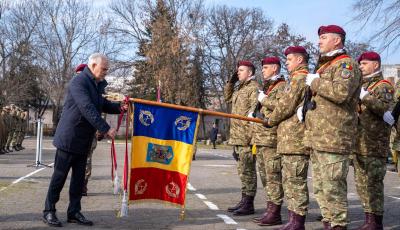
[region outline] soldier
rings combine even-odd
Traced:
[[[361,74],[357,63],[347,55],[344,49],[345,31],[337,25],[320,26],[318,31],[320,55],[316,74],[307,74],[306,83],[313,92],[312,101],[305,106],[310,109],[306,115],[307,142],[312,151],[311,155],[314,195],[320,207],[325,229],[345,229],[348,223],[347,216],[347,177],[349,165],[349,156],[354,149],[357,124],[357,115],[356,111],[360,93],[361,83]]]
[[[28,114],[27,111],[22,111],[20,117],[21,121],[21,125],[20,130],[21,130],[18,137],[17,144],[16,146],[18,150],[22,150],[25,149],[22,145],[22,143],[24,139],[26,133],[27,119]]]
[[[15,121],[15,129],[11,142],[11,148],[15,151],[19,151],[22,150],[17,147],[17,143],[22,132],[22,121],[23,123],[21,116],[22,110],[18,107],[15,108],[15,113],[14,117]]]
[[[277,151],[282,157],[282,164],[283,186],[285,197],[288,204],[289,218],[289,222],[280,228],[280,230],[300,230],[305,229],[305,219],[307,212],[309,200],[307,182],[307,175],[309,163],[309,155],[306,151],[303,143],[305,126],[303,122],[302,109],[306,87],[305,80],[308,73],[308,64],[309,56],[304,47],[298,46],[294,46],[286,48],[285,55],[287,58],[286,65],[290,75],[290,83],[282,97],[280,98],[273,111],[266,119],[264,123],[267,127],[274,126],[278,126],[277,134],[278,138]]]
[[[4,140],[6,135],[6,127],[4,113],[4,108],[2,108],[2,111],[0,113],[0,155],[4,154],[7,152],[2,148],[4,148],[5,142]]]
[[[230,134],[229,144],[235,146],[235,150],[239,155],[239,160],[237,166],[238,173],[240,177],[241,183],[242,199],[237,205],[228,208],[228,212],[233,212],[234,215],[249,215],[254,213],[254,199],[256,192],[257,184],[256,165],[256,161],[252,154],[250,143],[251,137],[250,128],[252,123],[235,119],[231,119]],[[237,70],[228,81],[224,89],[224,93],[225,101],[232,104],[232,113],[247,116],[252,116],[258,103],[257,98],[258,90],[259,86],[255,79],[255,67],[250,61],[238,61]],[[239,81],[239,84],[235,90],[235,83]]]
[[[9,116],[9,131],[6,146],[6,150],[7,148],[8,152],[13,152],[11,144],[14,136],[14,134],[16,130],[16,108],[14,104],[12,104],[10,105]]]
[[[10,126],[11,118],[9,114],[10,110],[10,107],[8,106],[4,106],[2,110],[2,114],[4,125],[4,135],[2,138],[2,144],[1,148],[5,154],[9,152],[7,148],[7,143],[10,130]]]
[[[88,189],[87,187],[89,178],[91,177],[92,165],[92,159],[93,153],[97,146],[97,136],[99,136],[99,134],[97,131],[96,134],[93,139],[90,150],[88,154],[86,167],[85,172],[85,176],[84,185],[82,191],[82,196],[87,196]],[[81,64],[77,66],[75,70],[76,75],[78,75],[88,66],[85,64]]]
[[[277,142],[277,127],[267,128],[258,123],[252,123],[253,134],[252,135],[252,144],[256,146],[257,154],[256,152],[257,165],[263,187],[265,191],[267,200],[267,205],[265,213],[262,216],[253,218],[253,221],[263,226],[282,224],[280,211],[283,198],[281,163],[281,156],[276,152]],[[285,87],[285,80],[282,74],[280,76],[281,64],[278,57],[267,57],[262,60],[262,71],[264,82],[263,91],[259,92],[258,100],[261,106],[260,111],[263,116],[267,116],[273,111],[281,93]]]
[[[394,163],[398,173],[399,173],[400,176],[400,125],[399,127],[400,123],[398,121],[397,123],[392,129],[392,134],[393,136],[391,146],[391,150],[393,158],[393,163]],[[395,87],[394,100],[397,104],[400,98],[400,81],[397,81]]]
[[[391,126],[395,120],[387,121],[391,124],[386,123],[382,118],[393,102],[393,95],[394,91],[393,87],[389,81],[383,79],[382,72],[380,71],[381,63],[381,59],[378,53],[374,52],[364,52],[358,59],[363,77],[363,83],[360,95],[360,104],[358,128],[358,142],[356,154],[353,160],[354,164],[356,188],[361,200],[364,210],[366,219],[364,225],[359,229],[371,229],[376,230],[383,229],[382,218],[383,220],[384,192],[383,190],[384,186],[383,180],[386,173],[386,160],[389,149]]]

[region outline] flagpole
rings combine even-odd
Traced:
[[[153,105],[163,107],[181,110],[193,112],[196,112],[200,114],[217,116],[222,117],[237,119],[254,122],[259,123],[263,123],[262,119],[248,117],[235,114],[232,114],[214,111],[197,108],[193,107],[177,105],[173,104],[158,102],[135,98],[130,98],[130,101],[136,103],[140,103],[149,105]]]

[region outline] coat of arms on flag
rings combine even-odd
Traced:
[[[186,191],[186,187],[195,141],[199,117],[197,112],[193,112],[139,103],[134,103],[133,134],[132,141],[129,200],[134,201],[159,200],[178,205],[184,206]]]

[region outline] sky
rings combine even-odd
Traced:
[[[370,24],[360,31],[360,25],[351,21],[353,15],[352,6],[355,0],[336,0],[334,1],[320,0],[249,0],[245,1],[241,0],[204,0],[207,7],[221,5],[225,5],[233,7],[250,8],[261,8],[267,16],[274,21],[275,27],[285,22],[293,32],[305,36],[310,41],[316,44],[318,39],[317,31],[320,25],[326,25],[335,24],[344,28],[347,34],[346,39],[355,42],[366,42],[373,29]],[[400,48],[395,52],[392,50],[387,50],[381,53],[382,64],[400,64]],[[102,7],[106,6],[111,0],[94,0],[95,5]],[[373,47],[378,47],[379,44],[372,44]]]
[[[223,4],[235,7],[261,8],[268,17],[273,20],[276,26],[282,23],[287,23],[294,33],[303,35],[310,41],[316,44],[318,39],[317,31],[320,25],[326,25],[335,24],[344,28],[346,32],[346,39],[356,42],[365,42],[370,34],[373,28],[365,27],[363,31],[360,31],[360,24],[350,22],[354,14],[352,11],[352,4],[356,1],[346,0],[336,0],[332,1],[322,0],[249,0],[246,1],[240,0],[230,0],[226,1],[220,0],[206,0],[206,4],[210,6]],[[381,55],[383,64],[400,64],[400,48],[397,52],[389,51],[384,51]],[[377,47],[377,44],[372,44],[373,47]]]

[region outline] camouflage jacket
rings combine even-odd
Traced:
[[[259,85],[256,80],[249,80],[245,82],[241,82],[236,90],[233,83],[228,83],[225,85],[224,92],[225,101],[232,104],[232,109],[231,113],[246,116],[251,112],[255,111],[258,102],[257,100]],[[231,119],[230,132],[230,138],[228,142],[231,145],[236,145],[249,146],[251,139],[251,122],[235,119]]]
[[[277,143],[277,152],[281,154],[305,154],[303,141],[305,125],[297,118],[297,110],[303,103],[306,86],[305,81],[308,72],[308,68],[305,66],[301,66],[290,73],[290,83],[276,105],[274,110],[268,117],[270,126],[278,126],[277,131],[278,140]]]
[[[343,154],[350,154],[354,151],[357,128],[357,108],[362,80],[359,68],[358,63],[345,54],[340,54],[328,60],[323,61],[317,71],[320,75],[320,78],[313,81],[311,85],[311,89],[314,94],[313,99],[316,104],[316,109],[307,112],[306,119],[307,138],[311,138],[306,142],[311,144],[312,149],[322,151]]]
[[[393,103],[393,97],[394,89],[390,82],[384,80],[380,71],[379,73],[364,81],[362,87],[369,90],[370,94],[365,96],[360,103],[358,130],[358,136],[356,153],[362,155],[380,157],[387,157],[387,154],[390,150],[389,146],[390,138],[391,126],[384,122],[383,118],[383,114],[390,109]]]
[[[277,127],[269,128],[264,127],[261,123],[252,123],[252,135],[251,144],[262,146],[266,146],[274,148],[278,147],[277,146]],[[268,88],[265,93],[266,97],[262,100],[260,112],[267,117],[275,108],[275,106],[286,84],[284,78],[282,77],[275,80],[277,81],[272,82]]]

